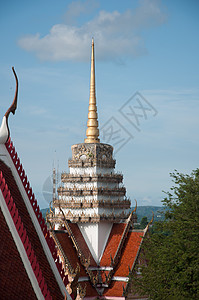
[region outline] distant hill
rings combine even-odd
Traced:
[[[160,212],[164,210],[164,208],[160,206],[138,206],[137,208],[137,212],[138,222],[140,222],[143,217],[146,216],[149,222],[152,218],[153,212],[154,214],[154,221],[164,220],[163,219],[163,217],[161,213]]]
[[[154,214],[154,221],[163,220],[163,218],[160,212],[163,211],[163,207],[159,206],[139,206],[138,205],[137,210],[138,224],[144,216],[146,216],[149,222],[152,218],[152,211]],[[44,208],[46,209],[41,209],[42,214],[44,218],[46,217],[46,213],[48,209],[49,208]]]

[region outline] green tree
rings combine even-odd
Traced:
[[[174,185],[168,193],[166,198],[163,200],[165,220],[161,222],[156,222],[153,229],[153,233],[146,237],[143,243],[142,250],[142,258],[145,263],[141,267],[141,276],[135,277],[135,289],[141,294],[149,295],[151,299],[175,299],[179,300],[188,299],[199,299],[199,168],[188,175],[181,174],[176,171],[172,174]]]
[[[148,220],[146,216],[144,216],[141,220],[140,224],[140,228],[143,229],[147,226],[148,222]]]

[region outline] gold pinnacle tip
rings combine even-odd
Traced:
[[[96,100],[95,81],[95,66],[94,47],[94,40],[92,37],[92,43],[91,62],[91,66],[90,85],[90,91],[89,104],[88,115],[87,128],[86,135],[87,137],[84,142],[87,143],[98,143],[100,142],[99,137],[98,120],[97,109]]]

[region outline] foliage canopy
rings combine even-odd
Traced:
[[[140,223],[141,229],[144,229],[147,225],[149,223],[147,218],[148,217],[144,216],[141,221]]]
[[[153,228],[153,232],[150,234],[150,238],[145,238],[142,248],[142,258],[146,263],[141,266],[141,277],[137,276],[135,280],[135,286],[137,291],[141,294],[150,295],[150,299],[181,299],[199,299],[199,210],[199,168],[188,175],[184,175],[177,172],[171,174],[173,179],[174,185],[168,193],[166,198],[162,201],[165,208],[165,220],[162,222],[156,222]]]

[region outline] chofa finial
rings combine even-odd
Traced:
[[[96,99],[95,80],[95,66],[94,47],[94,40],[92,37],[92,44],[91,63],[91,67],[90,84],[90,88],[89,107],[87,126],[87,129],[86,134],[87,138],[85,139],[85,143],[98,143],[100,142],[99,138],[98,119],[97,110]]]
[[[14,69],[14,67],[12,67],[12,70],[14,74],[16,82],[16,89],[14,99],[11,105],[7,111],[6,112],[2,120],[2,123],[0,129],[0,144],[2,144],[6,143],[9,138],[10,134],[8,123],[8,118],[10,113],[12,112],[14,114],[17,107],[18,88],[18,79],[16,73]]]

